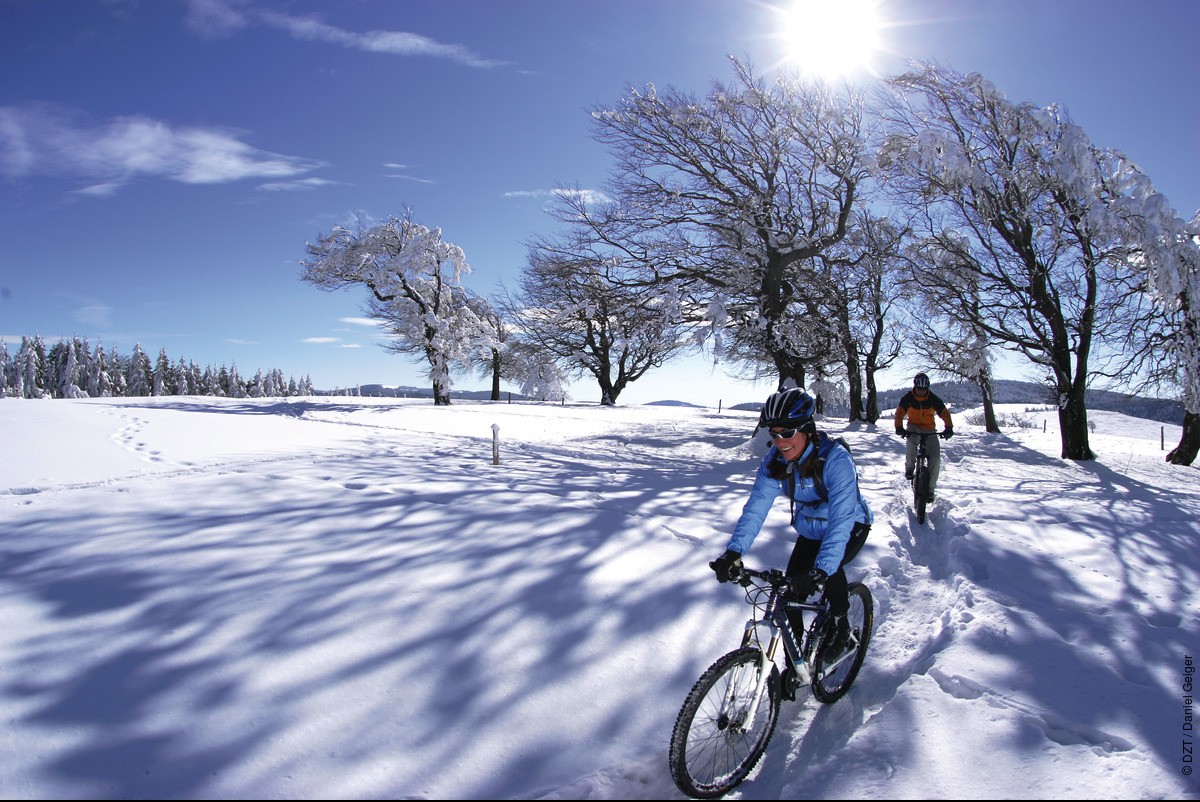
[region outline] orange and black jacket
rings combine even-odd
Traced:
[[[908,427],[919,431],[936,432],[934,417],[935,412],[942,420],[946,428],[950,430],[953,426],[951,416],[943,401],[932,391],[927,391],[926,396],[923,400],[918,400],[910,389],[901,399],[895,413],[895,427],[902,427],[906,414],[908,418]]]

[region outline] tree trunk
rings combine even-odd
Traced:
[[[435,380],[432,385],[432,389],[435,406],[446,405],[450,405],[451,401],[449,388],[440,382]]]
[[[1192,465],[1200,449],[1200,412],[1185,412],[1180,443],[1166,455],[1166,461],[1172,464],[1188,466]]]
[[[875,379],[875,372],[869,364],[866,373],[866,401],[864,414],[867,422],[872,424],[876,423],[881,416],[881,412],[878,405],[878,394],[877,385]]]
[[[849,374],[849,412],[848,421],[852,422],[865,419],[862,404],[862,380],[858,370],[856,369]]]
[[[802,361],[782,352],[776,352],[771,355],[776,367],[779,378],[777,390],[781,390],[791,386],[805,388],[805,367]]]
[[[1000,433],[1000,429],[996,420],[990,375],[985,371],[978,377],[977,382],[982,394],[985,425],[985,430],[989,433]]]
[[[1060,402],[1058,415],[1062,440],[1062,448],[1061,457],[1065,459],[1082,460],[1091,460],[1095,458],[1094,453],[1090,449],[1086,407],[1082,391],[1077,396],[1073,395],[1066,396],[1065,403]]]
[[[499,401],[501,397],[501,391],[500,387],[501,381],[501,357],[500,352],[496,349],[492,349],[492,378],[491,401]]]

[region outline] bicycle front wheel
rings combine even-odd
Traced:
[[[922,465],[917,472],[914,481],[914,499],[918,523],[924,524],[926,517],[926,510],[928,497],[929,479],[930,479],[928,466]]]
[[[761,675],[761,652],[753,647],[729,652],[720,658],[701,675],[687,696],[677,717],[669,748],[669,762],[672,779],[683,793],[696,798],[709,799],[722,796],[742,782],[755,767],[765,751],[777,723],[780,704],[778,668],[772,664],[752,721],[748,721]]]
[[[873,628],[873,599],[868,588],[859,581],[848,585],[850,605],[847,615],[850,632],[849,646],[838,653],[834,653],[830,644],[823,643],[819,646],[814,665],[813,695],[820,701],[827,704],[835,702],[847,692],[856,678],[865,658]]]

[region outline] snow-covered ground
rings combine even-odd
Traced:
[[[738,588],[717,584],[706,564],[721,552],[748,491],[757,457],[752,413],[673,407],[459,403],[444,409],[417,400],[317,398],[251,401],[172,397],[0,402],[0,798],[87,798],[680,798],[665,767],[668,741],[680,703],[703,668],[737,643],[748,609]],[[901,473],[903,445],[891,429],[826,419],[821,428],[847,436],[878,520],[850,575],[868,583],[876,599],[876,631],[866,663],[851,693],[831,707],[810,698],[789,705],[759,770],[731,798],[1198,798],[1188,689],[1200,651],[1200,487],[1197,470],[1164,463],[1180,427],[1093,411],[1095,462],[1063,461],[1054,413],[1004,408],[1035,425],[989,436],[960,409],[930,520],[918,526]],[[791,549],[782,501],[746,562],[779,566]],[[498,427],[500,464],[493,464],[493,425]]]

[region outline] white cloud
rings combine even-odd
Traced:
[[[337,184],[338,182],[314,177],[310,177],[295,181],[283,182],[270,182],[258,186],[257,189],[263,191],[287,191],[308,190],[323,186]]]
[[[586,189],[554,189],[553,194],[557,197],[577,197],[581,199],[586,203],[590,205],[594,204],[611,202],[613,199],[602,191]]]
[[[236,32],[248,26],[251,22],[234,5],[224,0],[188,0],[185,21],[188,28],[205,38],[220,38]]]
[[[554,189],[518,190],[503,193],[504,198],[532,198],[539,199],[544,198],[561,197],[565,198],[574,197],[582,198],[585,203],[591,204],[611,202],[612,198],[600,190],[580,189],[567,189],[558,188]]]
[[[68,111],[45,105],[31,105],[18,107],[0,107],[0,172],[12,179],[37,174],[70,176],[92,182],[77,192],[95,196],[111,195],[136,177],[153,177],[189,184],[222,184],[250,178],[288,178],[306,174],[322,163],[256,149],[226,130],[213,128],[175,128],[166,123],[142,116],[119,117],[97,125],[84,123]]]
[[[388,174],[384,177],[411,181],[420,183],[431,184],[439,183],[436,180],[420,178],[408,175],[400,174]]]
[[[383,322],[373,318],[348,317],[339,318],[339,322],[368,327],[378,328],[384,325]]]
[[[416,33],[397,31],[371,31],[364,33],[357,33],[338,28],[321,21],[316,16],[296,17],[276,12],[259,10],[255,16],[267,25],[286,31],[295,38],[310,41],[321,41],[359,50],[402,56],[422,56],[449,59],[472,67],[485,68],[500,66],[502,62],[479,57],[463,46],[455,44],[445,44]]]
[[[192,31],[205,38],[218,38],[231,35],[257,22],[286,32],[296,39],[329,43],[356,50],[408,57],[418,56],[449,59],[471,67],[488,68],[503,65],[507,62],[483,58],[461,45],[443,43],[420,34],[403,31],[370,31],[360,34],[327,24],[314,15],[300,17],[258,8],[238,0],[188,0],[186,24]]]
[[[332,337],[309,337],[304,339],[300,342],[316,344],[327,344],[340,342],[340,338]]]
[[[78,322],[95,330],[100,330],[110,328],[112,324],[112,307],[106,304],[97,302],[90,302],[82,305],[75,310],[74,317]]]

